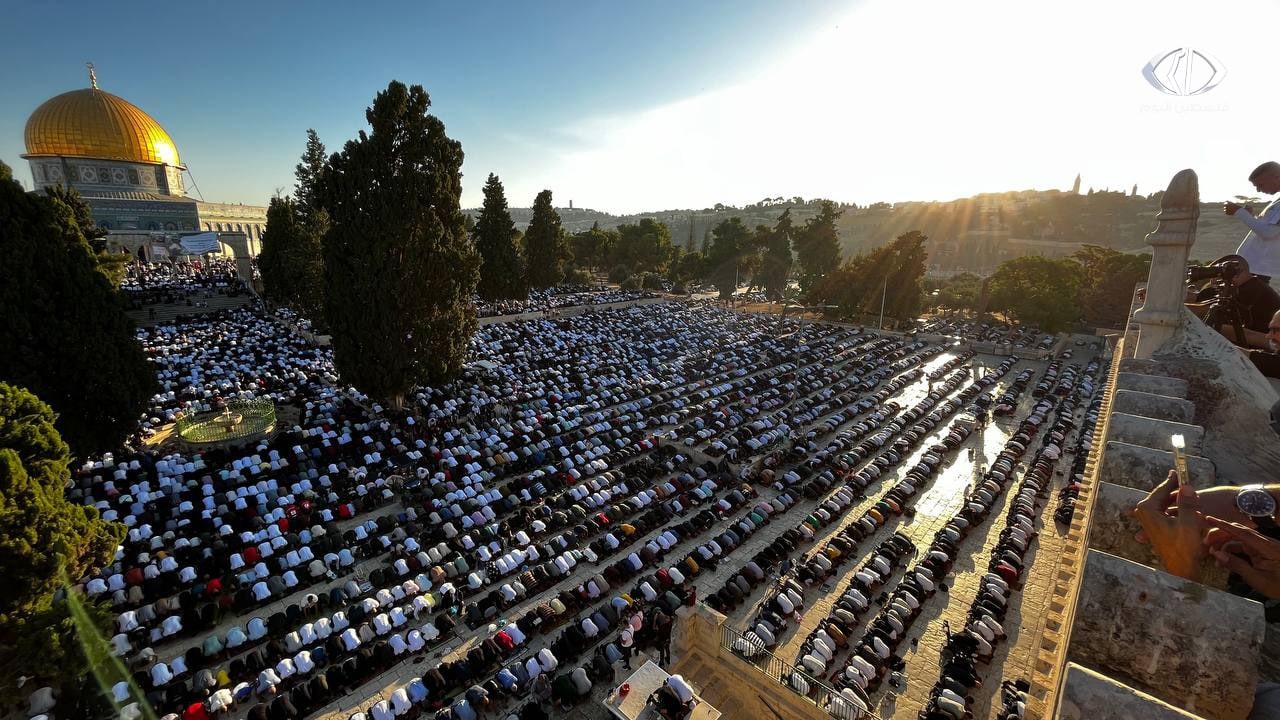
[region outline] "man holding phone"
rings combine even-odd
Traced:
[[[1224,203],[1224,213],[1237,218],[1249,227],[1249,231],[1236,252],[1245,258],[1255,274],[1262,276],[1269,282],[1271,278],[1280,277],[1280,198],[1268,204],[1257,217],[1249,207],[1231,202]],[[1248,177],[1258,192],[1268,194],[1280,193],[1280,163],[1269,161],[1259,166]]]

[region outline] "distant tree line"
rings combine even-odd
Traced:
[[[932,285],[932,305],[953,310],[1001,313],[1009,318],[1053,332],[1072,328],[1082,323],[1098,327],[1122,327],[1127,319],[1135,286],[1147,278],[1151,259],[1149,254],[1131,254],[1095,245],[1086,245],[1070,257],[1054,259],[1036,256],[1015,258],[1002,263],[991,277],[985,281],[975,275],[964,273]]]

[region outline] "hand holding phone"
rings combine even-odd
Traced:
[[[1171,437],[1171,442],[1173,447],[1175,470],[1177,474],[1179,487],[1187,485],[1189,481],[1185,452],[1185,437],[1180,434],[1176,434]]]

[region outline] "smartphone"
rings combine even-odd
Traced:
[[[1174,434],[1171,438],[1171,443],[1173,448],[1174,456],[1175,471],[1177,475],[1179,488],[1188,484],[1189,479],[1185,454],[1185,437],[1181,434]]]

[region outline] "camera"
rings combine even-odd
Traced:
[[[1215,289],[1214,296],[1208,301],[1208,312],[1204,319],[1206,325],[1216,329],[1228,325],[1235,333],[1226,336],[1238,345],[1244,345],[1243,318],[1238,296],[1238,289],[1232,280],[1245,268],[1240,261],[1229,257],[1204,266],[1193,266],[1187,268],[1187,283],[1194,284],[1209,280]]]
[[[1211,279],[1218,280],[1228,284],[1242,269],[1240,263],[1235,260],[1228,260],[1205,266],[1192,266],[1187,268],[1187,280],[1191,283],[1196,283]]]

